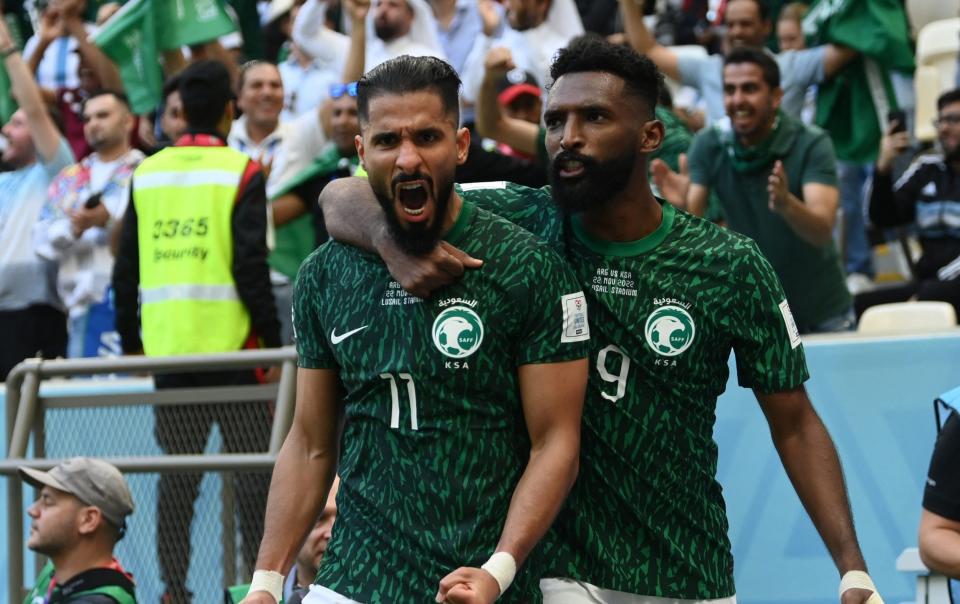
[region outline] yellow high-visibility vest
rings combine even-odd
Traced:
[[[142,162],[133,176],[133,198],[138,224],[142,340],[145,354],[151,356],[235,351],[241,349],[250,332],[250,315],[238,296],[233,273],[233,237],[231,219],[240,184],[249,159],[245,154],[227,147],[182,146],[168,148]]]

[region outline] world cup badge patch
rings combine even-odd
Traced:
[[[561,338],[562,343],[588,340],[590,336],[586,300],[582,291],[565,295],[561,299],[563,315]]]

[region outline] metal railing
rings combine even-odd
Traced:
[[[105,458],[124,472],[148,473],[270,470],[293,420],[296,383],[296,350],[292,347],[275,349],[255,350],[205,355],[187,355],[171,357],[146,357],[142,356],[57,360],[29,359],[17,365],[9,374],[6,383],[6,415],[7,459],[0,461],[0,475],[15,476],[20,466],[46,470],[60,463],[62,459],[45,459],[43,437],[43,411],[50,409],[228,403],[276,400],[268,451],[261,453],[200,454],[112,457]],[[40,396],[40,383],[49,378],[114,374],[153,374],[251,369],[271,366],[282,366],[280,381],[274,384],[192,388],[177,388],[135,393]],[[24,585],[22,482],[16,479],[7,481],[7,513],[9,582],[7,602],[20,602],[25,594]],[[224,560],[234,560],[233,531],[223,530]],[[26,458],[30,434],[34,433],[34,458]],[[232,583],[235,578],[225,563],[225,582]]]

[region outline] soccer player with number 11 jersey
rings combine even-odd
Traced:
[[[334,241],[321,246],[301,267],[294,294],[294,322],[299,358],[297,402],[294,424],[280,453],[271,484],[264,537],[247,603],[276,601],[280,584],[337,471],[340,476],[337,523],[314,584],[304,604],[384,603],[391,604],[451,603],[540,602],[539,573],[526,572],[524,561],[551,524],[576,477],[589,329],[585,298],[564,259],[529,232],[462,199],[453,187],[454,168],[466,158],[470,132],[458,128],[458,78],[450,66],[436,58],[403,56],[378,66],[358,82],[358,105],[362,134],[357,147],[389,227],[389,239],[410,253],[433,248],[441,235],[470,253],[486,255],[484,265],[425,300],[406,294],[375,255]]]

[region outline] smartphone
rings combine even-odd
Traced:
[[[902,110],[897,110],[888,112],[888,124],[892,124],[896,121],[896,125],[890,133],[897,133],[906,131],[906,118],[907,120],[906,112]]]

